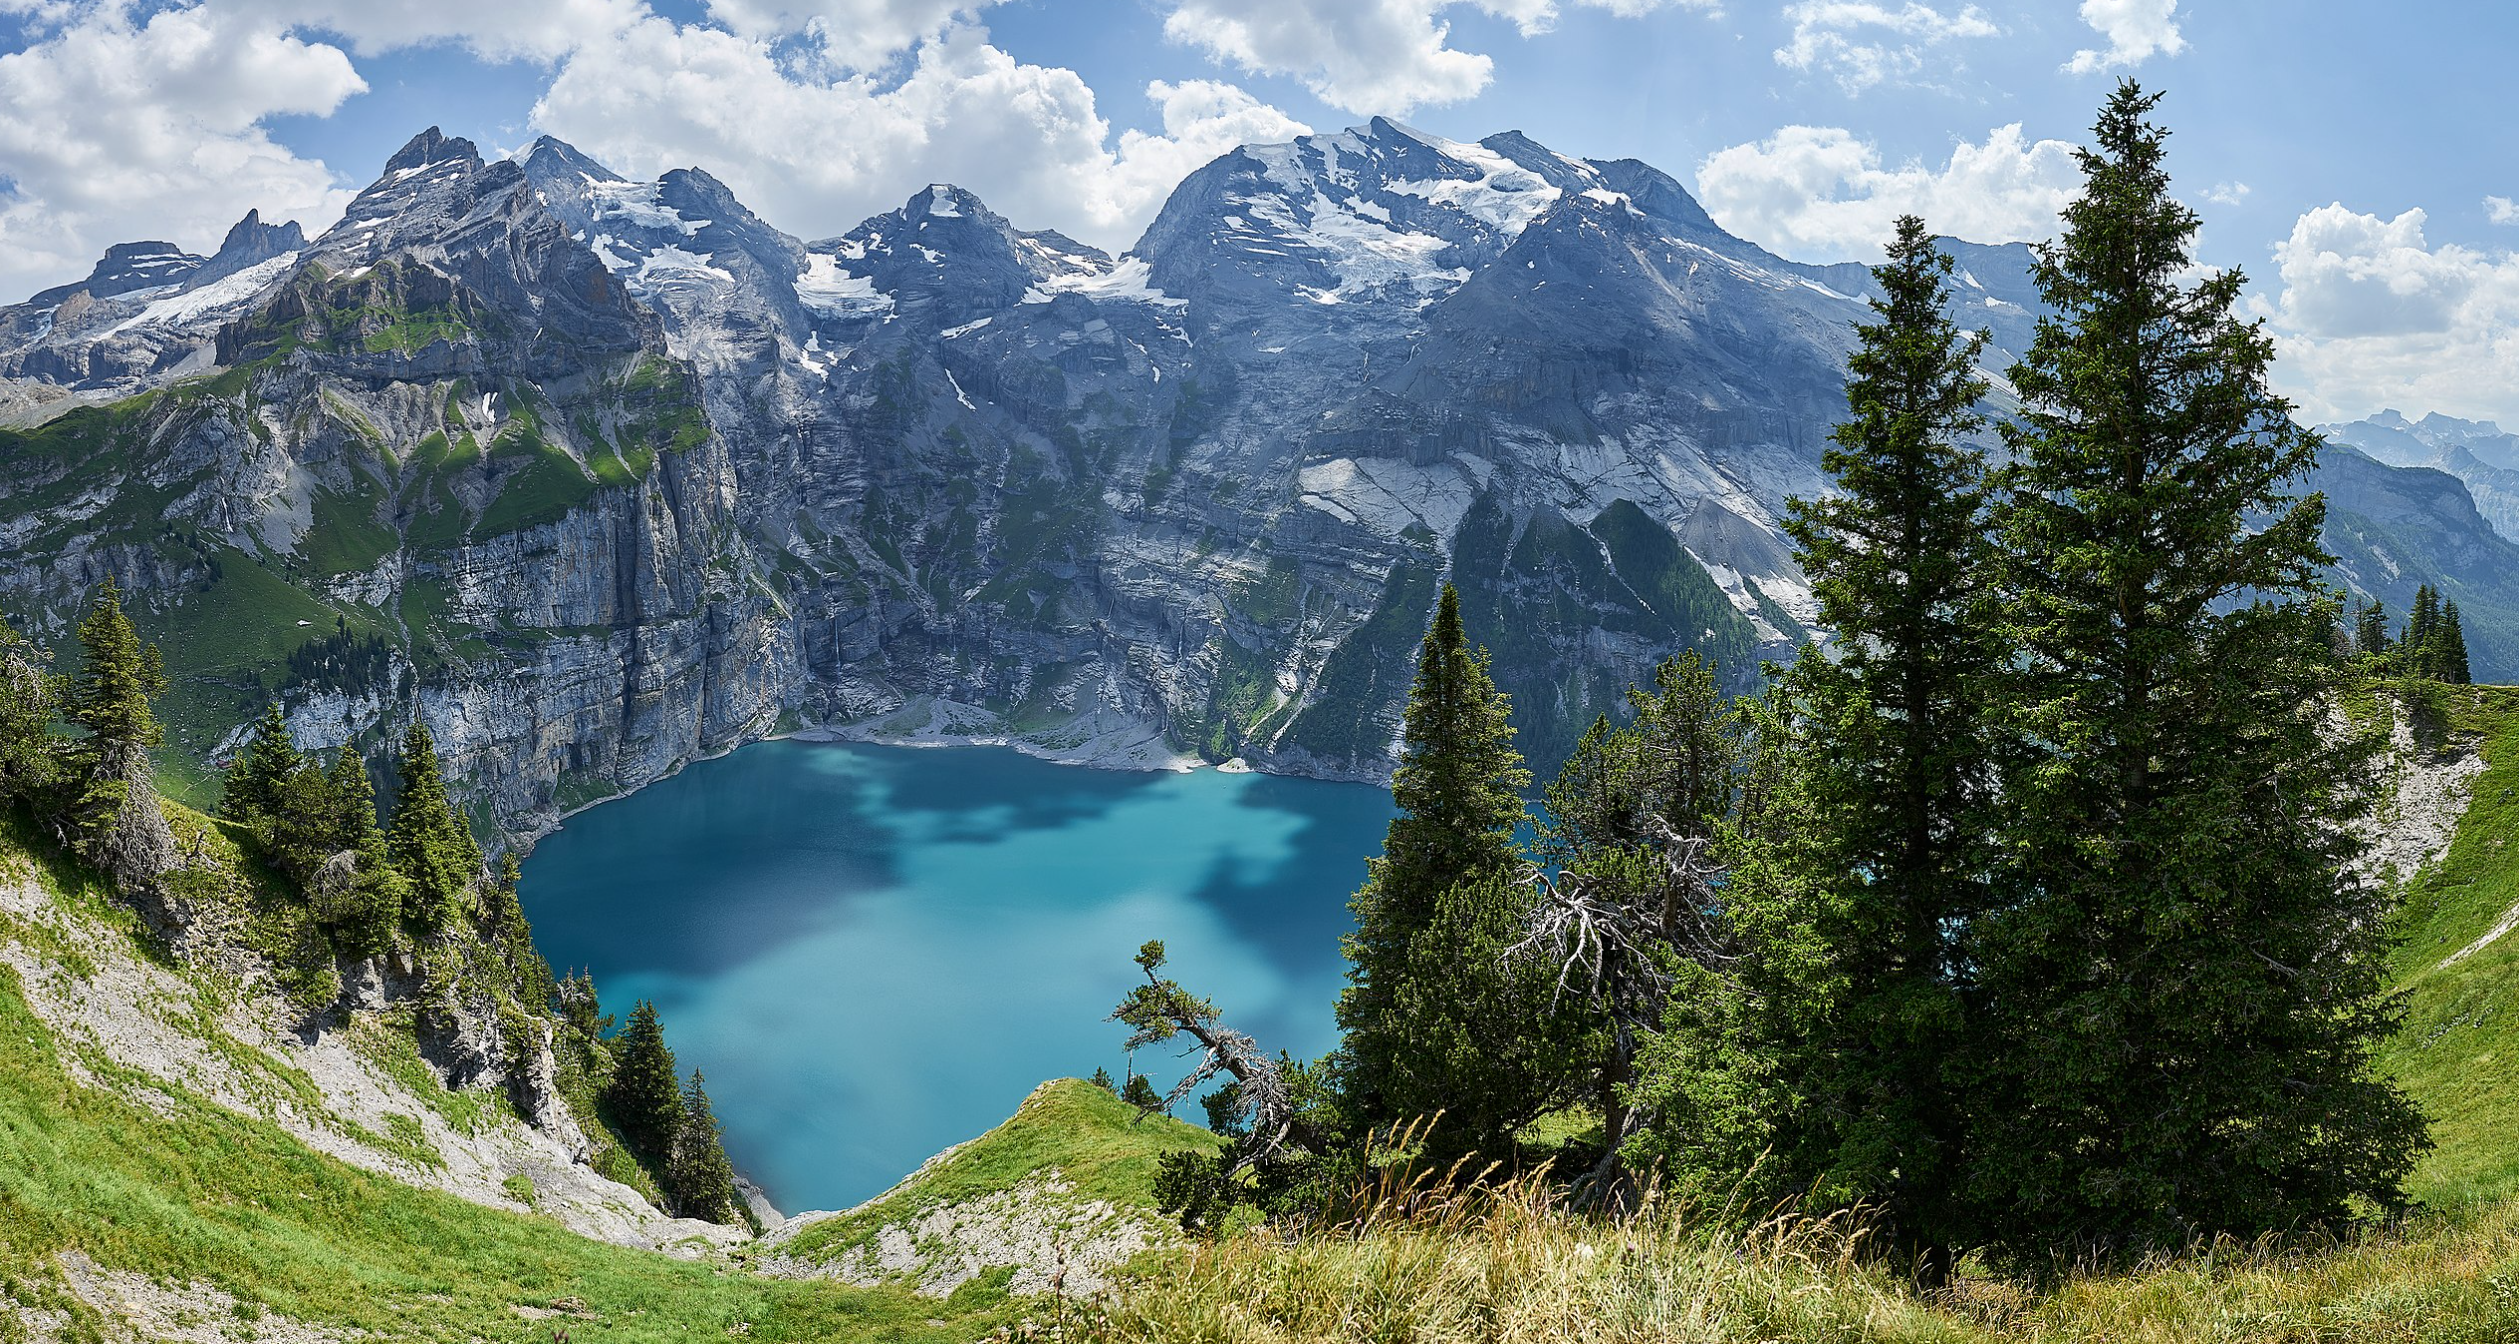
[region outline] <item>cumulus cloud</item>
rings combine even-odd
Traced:
[[[270,138],[260,123],[280,114],[326,115],[366,87],[345,52],[204,9],[166,10],[136,24],[118,6],[48,14],[43,38],[22,50],[0,56],[0,294],[8,300],[83,275],[108,241],[158,237],[196,250],[213,245],[246,209],[259,206],[270,219],[297,217],[313,227],[328,223],[347,199],[322,163],[299,157]]]
[[[919,47],[906,77],[888,88],[857,74],[828,79],[796,73],[778,60],[767,41],[651,17],[572,54],[534,110],[534,123],[625,172],[648,176],[671,166],[704,165],[775,225],[810,236],[833,233],[899,203],[927,181],[955,181],[1025,226],[1051,226],[1108,246],[1129,243],[1182,173],[1238,142],[1303,134],[1307,128],[1230,85],[1204,81],[1149,86],[1165,130],[1112,137],[1092,91],[1073,71],[1018,63],[973,26],[959,24]]]
[[[458,44],[489,61],[524,59],[550,62],[570,51],[586,34],[613,30],[645,13],[645,0],[431,0],[427,3],[380,3],[376,0],[217,0],[216,9],[241,21],[250,19],[270,28],[310,30],[341,38],[359,55],[374,55],[410,46],[438,43]]]
[[[725,27],[746,37],[773,37],[806,31],[816,36],[830,60],[845,68],[868,69],[940,32],[956,18],[971,15],[1000,0],[707,0],[707,13]]]
[[[2519,206],[2509,198],[2488,195],[2484,200],[2488,222],[2497,225],[2519,225]]]
[[[1166,36],[1249,72],[1296,77],[1326,103],[1353,113],[1402,115],[1421,105],[1456,102],[1481,92],[1493,76],[1492,58],[1453,47],[1444,12],[1456,7],[1455,0],[1177,0],[1165,21]],[[1557,0],[1472,0],[1472,7],[1514,22],[1526,37],[1549,30],[1561,15]],[[1671,7],[1719,13],[1719,0],[1575,0],[1581,4],[1631,18]]]
[[[1811,0],[1787,6],[1783,16],[1794,25],[1790,39],[1772,54],[1778,64],[1795,70],[1828,72],[1850,96],[1884,82],[1911,82],[1924,69],[1928,50],[1956,40],[1997,36],[2001,30],[1973,4],[1948,14],[1912,0],[1899,9],[1866,0]]]
[[[1987,243],[2050,238],[2058,231],[2057,213],[2078,193],[2081,177],[2072,146],[2057,140],[2029,141],[2017,123],[1992,130],[1982,144],[1961,143],[1938,169],[1920,160],[1886,167],[1876,146],[1839,127],[1787,126],[1765,140],[1720,150],[1707,158],[1698,170],[1698,195],[1718,224],[1785,256],[1808,261],[1876,260],[1901,214],[1916,213],[1938,234]]]
[[[2216,184],[2204,193],[2204,199],[2208,202],[2221,205],[2234,206],[2241,204],[2253,189],[2245,182],[2223,181]]]
[[[2070,73],[2087,74],[2113,68],[2134,66],[2156,54],[2175,56],[2185,49],[2185,41],[2174,18],[2178,0],[2083,0],[2080,9],[2081,20],[2109,42],[2107,49],[2085,49],[2078,52],[2063,68]]]
[[[2274,251],[2282,287],[2277,299],[2258,302],[2258,312],[2272,320],[2282,352],[2276,378],[2313,419],[2345,419],[2390,406],[2419,406],[2469,416],[2519,418],[2519,257],[2428,241],[2425,211],[2411,208],[2389,219],[2333,204],[2304,213]]]

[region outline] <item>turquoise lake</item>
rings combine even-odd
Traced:
[[[590,970],[606,1011],[624,1019],[636,999],[655,1001],[683,1070],[702,1069],[734,1162],[788,1212],[846,1207],[879,1192],[940,1149],[993,1127],[1043,1079],[1124,1071],[1124,1029],[1102,1019],[1139,975],[1131,959],[1143,940],[1165,940],[1176,976],[1269,1048],[1316,1056],[1335,1042],[1331,1008],[1346,970],[1337,944],[1352,924],[1346,905],[1392,814],[1388,793],[1368,786],[1215,771],[1136,773],[1053,765],[997,748],[912,748],[776,741],[746,747],[571,818],[524,862],[522,896],[542,950],[558,971]],[[1164,1046],[1139,1054],[1135,1067],[1168,1086],[1181,1062]]]

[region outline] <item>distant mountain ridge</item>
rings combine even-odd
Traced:
[[[1458,584],[1533,758],[1545,767],[1660,656],[1693,646],[1740,677],[1805,637],[1813,602],[1779,526],[1789,501],[1828,488],[1819,455],[1843,405],[1843,362],[1873,283],[1864,267],[1792,264],[1722,231],[1677,181],[1641,162],[1572,159],[1513,132],[1465,145],[1379,119],[1351,130],[1231,151],[1185,178],[1134,248],[1119,256],[1003,219],[970,192],[942,183],[832,239],[787,236],[696,167],[634,183],[551,138],[496,163],[433,129],[413,139],[318,239],[249,216],[207,260],[152,244],[117,250],[91,279],[0,311],[1,488],[0,609],[56,637],[106,574],[131,588],[178,670],[179,749],[201,761],[274,693],[307,741],[374,740],[423,713],[498,825],[519,833],[702,755],[776,731],[1012,740],[1059,757],[1138,765],[1240,756],[1265,769],[1368,779],[1386,771],[1413,648],[1440,578]],[[2027,247],[1953,244],[1966,316],[1991,330],[1990,374],[2028,346],[2036,321]],[[2447,538],[2396,532],[2357,547],[2359,584],[2434,573]],[[2479,639],[2479,675],[2519,669],[2519,648]],[[2486,612],[2504,599],[2483,565],[2458,600]],[[2336,480],[2388,495],[2396,478],[2344,471]]]

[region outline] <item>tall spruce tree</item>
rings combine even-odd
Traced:
[[[345,745],[326,774],[331,807],[328,846],[334,853],[347,852],[352,855],[350,871],[314,885],[317,917],[332,928],[341,950],[356,958],[385,952],[401,920],[410,884],[392,860],[390,844],[379,823],[372,779],[354,746]]]
[[[2443,606],[2439,627],[2434,636],[2436,647],[2436,675],[2444,682],[2457,685],[2471,684],[2472,679],[2459,611],[2454,601],[2446,601]]]
[[[2428,584],[2420,584],[2416,592],[2406,628],[2399,643],[2408,653],[2408,665],[2404,670],[2410,674],[2420,676],[2434,676],[2431,653],[2433,637],[2440,621],[2440,600],[2436,591]]]
[[[277,811],[284,782],[305,763],[277,701],[268,704],[254,726],[246,746],[228,770],[223,786],[221,809],[226,817],[252,825],[266,825]]]
[[[744,1220],[745,1206],[735,1184],[735,1173],[723,1149],[722,1134],[704,1087],[703,1075],[695,1071],[681,1097],[682,1117],[672,1148],[665,1184],[675,1215],[729,1225]]]
[[[84,663],[67,704],[67,717],[86,733],[73,750],[82,776],[66,816],[73,841],[82,855],[105,869],[127,888],[151,881],[174,862],[174,841],[155,796],[151,749],[162,743],[163,733],[151,703],[168,686],[158,648],[143,644],[121,605],[119,589],[109,577],[91,611],[78,628]]]
[[[400,789],[394,805],[390,835],[393,863],[411,885],[405,912],[432,929],[450,928],[474,914],[475,888],[482,872],[482,857],[466,823],[448,796],[431,736],[424,722],[416,717],[403,739],[399,763]]]
[[[2236,269],[2188,281],[2196,215],[2171,195],[2153,96],[2127,81],[2103,108],[2061,240],[2040,249],[2033,277],[2052,312],[2010,377],[2024,404],[2004,434],[2014,458],[1999,507],[2007,577],[2005,633],[2014,644],[2000,706],[2018,757],[2003,778],[2001,904],[1967,926],[1963,952],[1988,1004],[1968,1047],[1973,1202],[1985,1236],[2011,1259],[2121,1255],[2343,1218],[2357,1198],[2395,1205],[2424,1129],[2411,1103],[2372,1072],[2371,1053],[2397,1021],[2385,990],[2386,896],[2346,867],[2359,847],[2347,823],[2367,804],[2367,744],[2329,741],[2321,723],[2334,665],[2321,577],[2323,500],[2284,492],[2313,465],[2317,444],[2266,385],[2271,339],[2233,313],[2245,279]]]
[[[1903,217],[1874,276],[1882,291],[1849,359],[1848,412],[1823,460],[1841,493],[1795,505],[1787,527],[1842,656],[1806,668],[1810,734],[1801,781],[1807,808],[1795,866],[1813,880],[1777,889],[1797,901],[1826,971],[1815,977],[1799,952],[1783,966],[1745,969],[1764,1001],[1800,1000],[1792,1030],[1778,1042],[1799,1108],[1787,1138],[1822,1201],[1870,1206],[1893,1239],[1931,1271],[1948,1264],[1947,1248],[1966,1239],[1969,1216],[1957,1194],[1967,1164],[1964,1115],[1946,1072],[1965,1030],[1967,976],[1953,936],[1987,905],[1985,834],[1991,755],[1982,701],[2001,650],[1988,631],[1993,570],[1985,538],[1988,491],[1982,452],[1968,441],[1986,422],[1976,408],[1989,386],[1974,370],[1988,337],[1962,333],[1953,320],[1952,263],[1918,217]]]
[[[1392,786],[1398,813],[1388,827],[1383,855],[1369,861],[1367,880],[1352,900],[1358,928],[1345,940],[1351,979],[1337,1006],[1353,1115],[1368,1126],[1415,1118],[1456,1103],[1465,1089],[1447,1065],[1465,1058],[1456,1046],[1471,1024],[1454,1019],[1469,1004],[1507,991],[1452,980],[1473,970],[1432,953],[1422,936],[1440,920],[1453,928],[1495,929],[1501,923],[1467,897],[1446,902],[1446,894],[1467,885],[1491,900],[1512,898],[1500,881],[1518,862],[1513,833],[1526,815],[1520,792],[1530,781],[1513,743],[1506,698],[1494,685],[1485,655],[1466,644],[1456,590],[1445,584],[1425,639],[1403,721],[1402,756]]]
[[[49,670],[49,655],[23,638],[4,621],[0,619],[0,809],[36,796],[51,785],[61,756],[50,730],[62,704],[59,678]]]
[[[653,1003],[638,1000],[621,1035],[611,1043],[612,1073],[601,1099],[617,1131],[651,1173],[663,1177],[669,1173],[675,1144],[686,1119],[676,1060],[666,1041]]]
[[[2355,651],[2366,657],[2376,658],[2386,654],[2393,645],[2388,630],[2388,618],[2383,602],[2374,599],[2369,605],[2358,609],[2355,630]]]

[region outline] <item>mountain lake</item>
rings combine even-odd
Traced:
[[[880,1192],[934,1153],[1003,1121],[1038,1082],[1105,1069],[1125,1077],[1124,1029],[1104,1017],[1140,975],[1131,958],[1147,938],[1166,942],[1173,974],[1266,1048],[1314,1057],[1334,1043],[1333,1004],[1345,972],[1338,939],[1353,926],[1346,904],[1393,813],[1387,792],[1371,786],[1205,769],[1182,773],[1112,771],[1051,764],[999,747],[920,748],[780,740],[750,745],[572,817],[523,863],[522,900],[555,972],[591,971],[605,1012],[625,1021],[636,1000],[654,1001],[683,1071],[702,1070],[733,1161],[786,1212],[844,1208]],[[1185,1061],[1167,1045],[1140,1052],[1133,1066],[1167,1088]],[[1194,1099],[1175,1114],[1204,1119]]]

